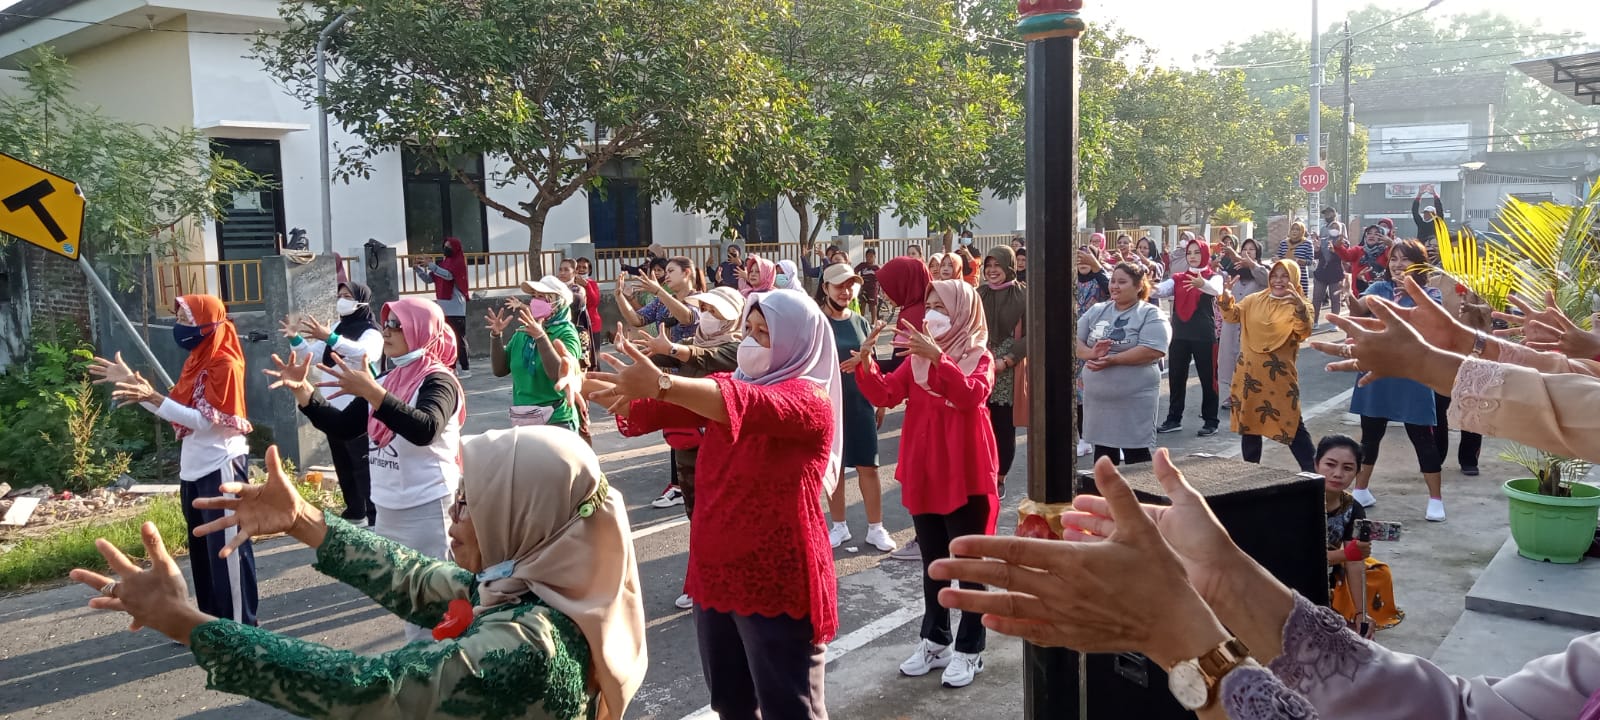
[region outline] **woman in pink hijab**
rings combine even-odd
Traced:
[[[963,613],[958,630],[952,637],[949,612],[938,603],[938,592],[949,583],[935,582],[926,573],[932,561],[949,556],[949,542],[959,536],[992,534],[998,513],[997,482],[998,460],[996,442],[987,404],[993,382],[993,358],[987,349],[988,327],[978,291],[962,279],[933,281],[925,301],[925,318],[919,327],[902,319],[900,333],[893,343],[910,351],[910,359],[890,374],[881,373],[870,351],[855,352],[855,374],[860,391],[874,406],[891,408],[906,402],[896,477],[902,488],[901,499],[913,519],[923,563],[925,613],[921,628],[922,643],[899,668],[906,676],[920,676],[943,667],[942,683],[947,687],[965,687],[982,669],[986,634],[979,613]],[[872,348],[876,334],[861,346]]]
[[[774,289],[777,273],[777,266],[769,260],[752,255],[746,260],[744,273],[739,282],[739,288],[742,294],[747,298],[754,293],[767,292]]]
[[[275,355],[276,369],[265,372],[279,380],[271,386],[291,390],[303,414],[332,440],[347,440],[366,433],[370,439],[368,457],[371,479],[371,500],[378,510],[373,531],[428,556],[448,560],[449,506],[460,477],[460,435],[465,416],[465,395],[450,368],[456,358],[457,339],[437,304],[412,296],[383,305],[380,318],[385,354],[394,369],[375,379],[363,367],[351,366],[335,355],[333,365],[320,368],[334,379],[320,384],[356,398],[342,411],[331,406],[308,380],[311,356],[285,363]],[[426,629],[411,624],[405,627],[407,642],[427,637]]]

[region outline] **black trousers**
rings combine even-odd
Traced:
[[[674,449],[671,452],[676,483],[683,495],[685,515],[692,520],[695,498],[695,471],[697,462],[698,448],[684,450]]]
[[[783,614],[775,618],[731,614],[708,610],[696,604],[693,613],[703,673],[710,693],[712,709],[724,720],[827,720],[824,696],[825,646],[812,642],[813,627],[809,619],[795,619]]]
[[[1302,420],[1289,446],[1302,472],[1312,472],[1315,468],[1315,447]],[[1263,449],[1263,436],[1259,435],[1243,434],[1241,438],[1241,456],[1244,461],[1260,464]]]
[[[1109,457],[1114,465],[1146,463],[1153,461],[1153,455],[1150,448],[1117,448],[1099,445],[1095,445],[1093,455],[1096,462],[1102,457]]]
[[[341,514],[342,518],[348,520],[366,519],[370,525],[375,522],[376,510],[370,499],[371,492],[370,468],[368,460],[369,437],[365,434],[349,441],[329,440],[333,464],[346,507]]]
[[[952,643],[950,611],[938,602],[938,591],[950,585],[950,581],[933,580],[928,573],[928,568],[934,560],[950,557],[949,547],[951,540],[960,536],[989,534],[990,497],[974,495],[963,506],[948,514],[917,514],[912,516],[922,558],[925,612],[921,627],[920,637],[946,647]],[[954,639],[955,651],[966,653],[980,653],[986,648],[986,631],[981,622],[982,614],[963,611]],[[983,585],[961,582],[962,589],[985,590]]]
[[[224,560],[217,555],[239,530],[235,527],[200,538],[193,536],[194,528],[222,518],[231,511],[198,509],[192,505],[196,498],[221,496],[220,485],[227,482],[248,482],[248,457],[240,454],[222,468],[196,480],[179,482],[181,510],[190,536],[191,570],[195,588],[195,600],[200,612],[252,626],[257,624],[258,594],[253,546],[248,540]]]
[[[1436,423],[1433,431],[1436,451],[1441,463],[1449,455],[1449,427],[1447,413],[1451,405],[1451,400],[1449,396],[1435,393]],[[1483,441],[1483,435],[1461,429],[1461,442],[1458,449],[1458,463],[1461,468],[1476,468],[1479,463]]]
[[[989,403],[988,408],[998,453],[998,482],[1003,484],[1014,463],[1016,448],[1016,430],[1013,418],[1013,406]]]
[[[1414,447],[1420,471],[1424,473],[1441,472],[1442,463],[1436,447],[1432,427],[1406,423],[1405,427],[1408,437]],[[1361,415],[1361,443],[1363,452],[1362,465],[1375,465],[1378,459],[1381,442],[1386,432],[1389,420]]]
[[[1191,360],[1198,372],[1202,394],[1201,418],[1205,426],[1219,426],[1219,396],[1215,368],[1215,343],[1181,339],[1173,339],[1169,345],[1168,355],[1169,409],[1167,421],[1181,421],[1185,410],[1186,390]]]
[[[466,371],[470,369],[468,356],[469,350],[467,338],[466,316],[446,316],[446,322],[452,328],[457,338],[458,351],[457,366],[459,370]]]

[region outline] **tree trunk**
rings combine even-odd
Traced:
[[[809,251],[809,244],[811,232],[811,223],[808,202],[801,196],[790,195],[788,199],[792,208],[798,216],[799,228],[797,241],[807,246],[802,248],[802,253]]]
[[[549,210],[541,207],[535,207],[530,212],[526,219],[518,218],[529,230],[528,258],[527,263],[532,278],[541,278],[550,271],[542,267],[543,234]]]

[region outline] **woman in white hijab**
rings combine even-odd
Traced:
[[[276,447],[267,450],[268,481],[263,485],[225,484],[222,491],[238,496],[197,500],[209,509],[232,510],[226,517],[195,529],[200,536],[237,526],[239,531],[222,551],[224,557],[251,536],[286,532],[316,550],[316,569],[358,589],[408,622],[433,627],[434,643],[417,642],[381,655],[363,656],[201,614],[189,601],[182,576],[152,523],[142,529],[152,569],[140,569],[107,543],[98,543],[119,581],[80,568],[71,575],[100,592],[90,607],[129,612],[135,629],[148,626],[191,648],[212,689],[247,696],[303,717],[507,718],[620,720],[648,668],[638,574],[624,502],[600,472],[595,454],[575,433],[548,425],[487,432],[465,445],[468,463],[451,512],[454,564],[429,558],[306,504],[280,469]]]
[[[589,373],[585,387],[591,399],[612,409],[622,434],[633,437],[664,428],[706,424],[696,472],[696,520],[691,524],[686,593],[691,597],[703,671],[711,694],[711,706],[722,718],[824,719],[824,643],[834,636],[838,625],[833,554],[818,498],[835,488],[841,459],[839,362],[828,321],[814,302],[798,291],[780,290],[750,295],[744,313],[737,371],[698,379],[662,374],[639,349],[625,343],[631,366],[608,354],[602,357],[617,373]]]

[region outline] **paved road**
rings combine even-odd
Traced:
[[[185,649],[149,631],[129,635],[119,617],[86,610],[87,589],[65,587],[0,602],[0,718],[278,718],[287,716],[265,705],[204,689],[205,679]],[[914,642],[920,607],[919,564],[893,561],[862,542],[866,520],[853,480],[846,480],[852,492],[849,518],[856,537],[836,552],[841,628],[830,654],[829,705],[837,718],[972,716],[963,707],[995,717],[1020,717],[1020,653],[1014,640],[991,638],[988,671],[969,691],[940,691],[936,678],[897,679],[892,671]],[[668,478],[667,454],[657,438],[624,439],[597,413],[594,442],[610,481],[627,498],[644,588],[651,670],[629,713],[629,718],[676,720],[697,714],[708,702],[688,613],[674,607],[685,567],[688,530],[680,508],[659,510],[648,507]],[[258,551],[263,627],[365,654],[397,647],[398,622],[356,592],[310,570],[311,553],[288,539],[263,542]],[[469,395],[468,433],[506,426],[508,384],[482,373],[465,382]],[[1349,388],[1350,378],[1322,373],[1323,355],[1303,349],[1300,363],[1306,407],[1337,414],[1347,405],[1337,397]],[[892,477],[900,430],[900,413],[892,413],[882,428],[886,524],[900,543],[911,537],[910,522]],[[1176,452],[1237,452],[1237,437],[1226,432],[1211,438],[1197,438],[1198,391],[1191,379],[1185,431],[1161,437]],[[1014,511],[1026,482],[1021,457],[1008,482],[1014,490],[1001,516],[1002,533],[1015,526]],[[1267,460],[1288,460],[1287,452],[1269,448]]]

